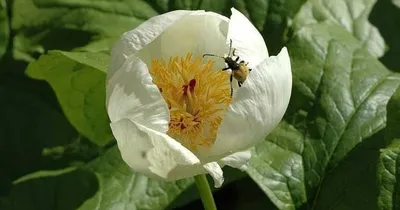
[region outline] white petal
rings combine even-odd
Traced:
[[[114,135],[117,141],[118,147],[121,153],[122,159],[136,172],[141,173],[149,177],[162,180],[171,181],[177,180],[201,174],[209,173],[214,178],[215,187],[220,187],[224,180],[222,169],[216,162],[207,163],[203,165],[201,164],[199,159],[191,152],[179,143],[165,134],[163,134],[140,125],[128,119],[123,119],[117,122],[111,123],[111,127]]]
[[[190,14],[195,13],[199,11],[176,10],[176,11],[169,12],[161,15],[155,16],[149,19],[134,29],[123,34],[121,38],[114,46],[111,52],[111,60],[107,76],[107,79],[111,77],[124,63],[126,58],[140,50],[155,39],[167,28],[173,24],[180,19]]]
[[[111,122],[115,122],[124,118],[128,118],[137,123],[165,134],[168,129],[169,115],[168,107],[163,98],[156,85],[152,83],[152,78],[145,64],[133,54],[127,58],[125,62],[121,67],[108,82],[106,89],[107,109]]]
[[[227,165],[234,168],[237,168],[243,171],[247,169],[248,165],[248,161],[249,161],[252,155],[251,149],[243,151],[240,152],[237,152],[221,159],[219,162],[222,164],[220,165]]]
[[[117,141],[118,147],[121,153],[123,160],[133,169],[150,177],[174,180],[174,177],[170,177],[169,173],[178,166],[188,166],[199,165],[200,163],[199,159],[191,152],[179,143],[167,135],[150,129],[136,123],[128,119],[123,119],[119,121],[111,123],[112,131]]]
[[[209,156],[216,156],[213,158],[223,157],[238,151],[241,151],[250,148],[263,139],[275,128],[282,118],[287,108],[291,94],[292,82],[292,77],[290,59],[285,46],[277,56],[272,56],[263,61],[261,64],[251,71],[247,79],[241,88],[240,87],[233,99],[233,101],[224,117],[219,129],[216,140],[210,151]]]
[[[223,172],[220,166],[217,162],[211,162],[209,163],[203,165],[203,166],[206,171],[210,174],[214,181],[214,186],[217,188],[221,187],[224,181]]]
[[[228,29],[228,23],[229,19],[221,15],[211,12],[197,12],[184,17],[166,29],[160,36],[138,53],[138,55],[148,66],[154,58],[168,60],[173,56],[186,56],[187,53],[192,52],[194,56],[201,56],[205,53],[223,55],[227,51],[226,40],[226,36]],[[220,68],[225,66],[223,59],[214,57],[209,58],[217,61],[217,64]]]
[[[204,168],[202,164],[196,164],[192,165],[179,165],[169,172],[168,177],[165,179],[168,181],[172,181],[181,179],[189,177],[192,177],[196,175],[202,174],[206,174],[207,172]]]
[[[265,43],[263,38],[259,32],[249,20],[241,13],[234,8],[231,9],[232,14],[230,18],[228,34],[227,35],[227,43],[229,43],[229,39],[232,39],[232,47],[236,49],[236,54],[241,58],[239,59],[250,63],[249,64],[248,67],[253,68],[259,64],[268,57],[268,51]]]
[[[214,181],[214,186],[216,187],[220,187],[223,183],[224,181],[223,172],[220,165],[216,162],[211,162],[203,165],[199,164],[191,165],[180,165],[173,169],[168,175],[167,181],[172,181],[184,178],[191,177],[201,174],[210,174]]]

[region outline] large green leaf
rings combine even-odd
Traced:
[[[298,109],[305,111],[307,115],[303,123],[294,126],[305,129],[305,141],[303,155],[304,164],[306,171],[307,185],[312,188],[316,187],[322,180],[325,172],[332,169],[345,157],[347,153],[365,138],[370,136],[384,127],[386,118],[386,106],[387,102],[400,83],[399,75],[392,73],[363,49],[363,45],[356,40],[341,28],[334,24],[325,23],[305,27],[300,30],[289,46],[292,57],[293,66],[297,67],[293,69],[295,94],[293,103],[289,110],[296,118]],[[301,112],[298,116],[305,116]]]
[[[107,116],[105,105],[105,82],[107,63],[109,59],[108,55],[101,53],[93,53],[52,51],[50,54],[41,56],[39,60],[31,63],[28,67],[26,72],[31,77],[36,79],[45,80],[52,86],[64,112],[67,117],[77,130],[98,145],[106,145],[112,138],[112,134],[109,125],[109,120]]]
[[[6,51],[8,46],[9,36],[9,19],[7,9],[7,4],[6,0],[0,0],[0,60]]]
[[[356,37],[361,43],[363,47],[375,57],[381,57],[385,51],[385,45],[384,41],[376,27],[372,26],[368,21],[368,17],[372,8],[377,0],[338,0],[334,1],[328,0],[310,0],[301,8],[294,21],[294,25],[296,28],[300,28],[305,25],[319,23],[328,20],[338,24]]]
[[[400,76],[389,71],[364,49],[362,44],[346,31],[335,23],[327,21],[317,24],[307,25],[297,31],[288,46],[293,68],[293,94],[285,119],[290,125],[283,124],[268,137],[266,141],[257,147],[258,151],[253,159],[249,173],[277,206],[282,209],[293,209],[308,200],[310,207],[324,206],[323,203],[333,204],[324,198],[338,199],[336,195],[330,194],[332,187],[345,189],[344,182],[334,182],[337,176],[329,174],[339,169],[338,173],[353,173],[347,170],[352,168],[339,165],[341,169],[336,168],[348,155],[366,139],[385,127],[386,115],[386,104],[391,96],[400,84]],[[341,206],[361,207],[362,200],[354,194],[351,198],[355,201]],[[356,152],[353,162],[362,157],[363,152]],[[323,185],[332,181],[335,185]]]

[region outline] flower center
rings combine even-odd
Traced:
[[[209,61],[203,65],[201,56],[192,60],[192,53],[188,53],[186,57],[171,57],[168,64],[163,60],[160,61],[153,59],[150,72],[153,78],[153,83],[156,84],[169,107],[170,116],[169,129],[167,134],[179,142],[187,148],[194,151],[200,146],[209,146],[214,143],[217,133],[218,128],[222,120],[224,114],[231,102],[230,91],[229,72],[219,71],[212,70],[214,62]]]

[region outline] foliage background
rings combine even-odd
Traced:
[[[152,16],[176,9],[205,9],[229,16],[231,7],[235,7],[249,17],[265,38],[271,55],[275,55],[284,46],[288,47],[293,69],[293,92],[290,104],[284,119],[274,132],[255,148],[250,168],[244,173],[225,167],[226,182],[221,189],[214,189],[218,209],[400,209],[400,90],[399,60],[400,54],[400,0],[394,0],[219,0],[0,0],[0,209],[15,210],[84,209],[202,209],[192,178],[169,183],[152,180],[131,172],[121,159],[110,131],[104,103],[105,94],[104,85],[110,46],[122,33],[135,27]]]

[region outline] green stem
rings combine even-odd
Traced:
[[[208,182],[205,174],[201,174],[194,177],[197,188],[199,193],[205,210],[217,210],[212,193]]]

